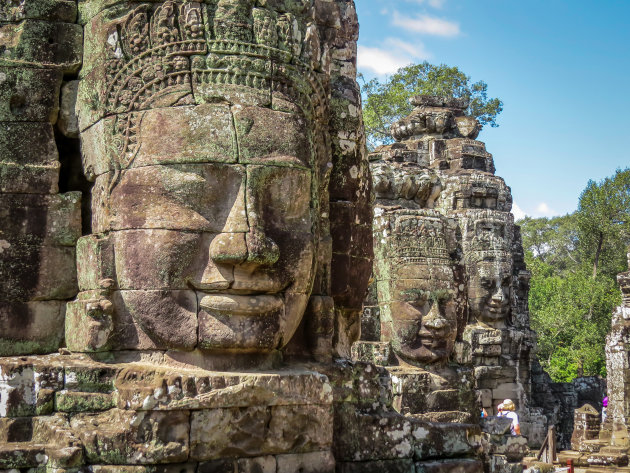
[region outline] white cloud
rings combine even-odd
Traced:
[[[446,0],[407,0],[407,2],[415,3],[420,5],[424,5],[424,4],[428,5],[433,8],[440,9],[443,7],[446,2]]]
[[[540,202],[536,208],[536,213],[541,217],[548,217],[553,216],[557,214],[554,210],[549,207],[547,203],[543,202]]]
[[[458,36],[460,32],[459,24],[457,23],[427,15],[421,15],[414,17],[402,15],[397,11],[393,11],[392,25],[398,26],[406,30],[418,33],[437,36],[450,37]]]
[[[515,221],[517,221],[525,217],[526,215],[524,211],[515,203],[513,203],[512,210],[512,212],[514,216]]]
[[[420,60],[428,59],[430,55],[425,49],[423,43],[418,43],[412,44],[401,40],[397,38],[386,38],[383,43],[384,48],[368,47],[359,45],[358,50],[358,54],[357,65],[360,70],[368,70],[373,72],[378,75],[384,75],[393,74],[400,68]]]
[[[425,4],[425,3],[434,8],[438,9],[442,8],[446,1],[447,0],[407,0],[414,3],[421,4]]]
[[[401,51],[407,53],[411,58],[418,59],[428,59],[431,55],[425,48],[421,42],[411,43],[401,40],[401,39],[389,37],[384,40],[384,43],[388,50],[392,49]]]

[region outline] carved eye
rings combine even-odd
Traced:
[[[494,285],[494,281],[491,279],[482,278],[481,283],[480,282],[481,287],[488,289],[491,289]]]

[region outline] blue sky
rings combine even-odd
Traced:
[[[505,110],[498,118],[499,128],[485,127],[479,137],[494,156],[497,173],[511,186],[515,204],[514,212],[517,218],[525,214],[537,217],[566,214],[576,209],[580,193],[590,179],[599,180],[613,174],[617,168],[630,167],[630,152],[626,140],[630,133],[630,1],[539,0],[355,0],[360,23],[359,70],[369,77],[384,77],[403,65],[424,60],[457,66],[474,80],[487,81],[489,96],[502,98]]]

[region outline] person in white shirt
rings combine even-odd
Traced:
[[[507,417],[512,420],[511,429],[512,435],[521,435],[519,420],[518,415],[515,411],[515,406],[514,402],[510,399],[505,399],[498,407],[498,416]]]

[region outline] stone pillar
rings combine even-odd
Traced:
[[[586,441],[597,439],[599,435],[600,416],[598,411],[592,406],[586,403],[585,405],[574,411],[574,428],[571,440],[571,446],[574,451],[588,451]]]
[[[618,307],[613,315],[611,331],[607,337],[606,350],[606,360],[609,404],[608,404],[607,419],[610,423],[612,445],[629,448],[630,442],[628,427],[630,420],[630,272],[625,272],[618,275],[617,279],[622,293],[622,305]]]
[[[55,352],[64,340],[64,321],[66,301],[76,295],[75,244],[81,233],[81,194],[77,192],[59,194],[60,160],[55,135],[69,129],[58,120],[61,90],[65,79],[73,77],[80,67],[82,58],[82,28],[76,24],[77,6],[74,0],[5,0],[0,6],[0,142],[0,356]]]

